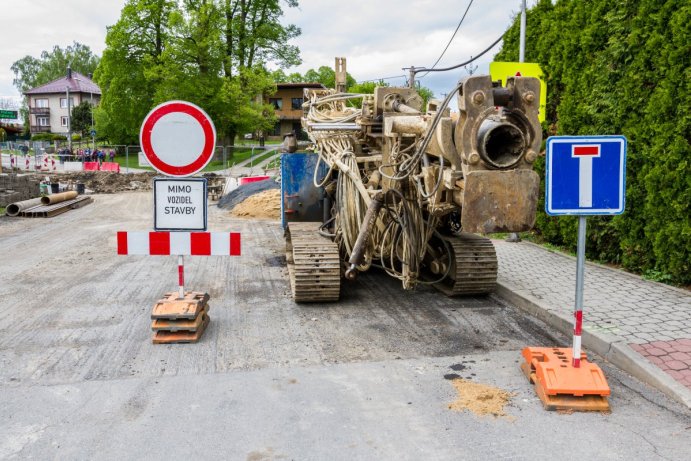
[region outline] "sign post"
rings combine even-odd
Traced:
[[[212,158],[215,150],[216,131],[213,122],[200,107],[186,101],[169,101],[153,108],[143,121],[140,133],[140,145],[148,163],[166,177],[154,177],[154,232],[117,232],[117,253],[123,255],[177,255],[178,277],[178,292],[167,293],[154,306],[152,314],[153,343],[194,342],[198,341],[209,322],[208,311],[209,294],[201,292],[185,292],[184,273],[184,256],[240,255],[240,233],[207,233],[207,178],[189,178],[205,168]]]
[[[605,411],[609,409],[607,398],[611,392],[602,370],[595,364],[588,361],[581,349],[581,339],[583,320],[583,310],[587,216],[598,215],[615,215],[623,213],[625,206],[626,138],[622,136],[558,136],[548,138],[546,144],[546,213],[552,216],[574,215],[578,217],[577,263],[572,348],[542,347],[527,347],[521,352],[526,361],[520,367],[535,386],[536,392],[547,409],[558,409],[582,411]]]
[[[573,356],[572,363],[575,368],[580,368],[584,274],[585,270],[586,216],[593,215],[615,215],[623,213],[625,205],[626,139],[622,136],[574,136],[548,137],[547,144],[546,212],[551,216],[568,215],[579,215],[577,254],[577,271],[574,316]]]

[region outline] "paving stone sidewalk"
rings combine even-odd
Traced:
[[[596,264],[588,263],[585,270],[584,307],[584,346],[599,353],[627,371],[688,405],[691,400],[691,292],[650,281],[626,272]],[[513,297],[513,301],[538,314],[543,313],[548,320],[563,331],[572,323],[575,292],[576,258],[554,252],[528,242],[511,243],[500,240],[493,240],[499,261],[499,292]],[[606,355],[615,347],[620,354]],[[622,352],[627,360],[622,360]]]

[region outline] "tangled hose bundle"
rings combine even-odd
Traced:
[[[423,260],[428,250],[428,243],[439,223],[439,218],[431,214],[425,218],[423,214],[424,204],[436,193],[442,181],[443,157],[439,157],[439,173],[434,188],[427,192],[421,180],[422,168],[426,163],[425,151],[442,113],[455,91],[445,99],[432,122],[432,127],[425,136],[405,137],[400,135],[393,137],[388,162],[380,165],[375,170],[380,176],[389,180],[383,208],[371,232],[362,263],[358,266],[358,270],[365,271],[372,265],[383,268],[388,274],[402,281],[404,288],[412,288],[418,283]],[[319,159],[314,175],[314,184],[318,187],[328,186],[334,170],[339,171],[335,189],[335,202],[337,206],[331,221],[334,225],[333,237],[348,260],[352,254],[360,230],[365,224],[365,216],[373,194],[377,190],[365,188],[363,178],[367,178],[367,171],[359,166],[354,146],[362,131],[348,127],[324,126],[309,132]],[[362,94],[336,93],[318,97],[315,93],[305,105],[308,109],[306,119],[314,126],[321,124],[351,124],[357,121],[362,111],[346,104],[349,99],[362,98]],[[329,165],[329,171],[323,179],[318,179],[317,174],[321,161]]]

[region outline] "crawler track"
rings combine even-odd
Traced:
[[[337,245],[329,239],[319,235],[318,230],[320,223],[309,222],[307,223],[290,223],[286,233],[286,254],[293,297],[296,302],[322,302],[337,301],[340,294],[340,259]]]
[[[457,236],[449,236],[443,237],[452,253],[451,264],[448,276],[441,282],[433,285],[439,290],[449,296],[454,296],[480,294],[487,294],[493,291],[496,285],[498,266],[495,248],[489,239],[470,233],[463,233]]]

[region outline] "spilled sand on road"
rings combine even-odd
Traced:
[[[455,411],[461,411],[468,410],[479,416],[491,415],[496,417],[505,416],[504,408],[510,401],[512,394],[504,390],[491,386],[473,382],[459,378],[451,380],[451,382],[458,394],[457,400],[448,405],[448,408]]]
[[[281,194],[280,189],[269,189],[250,196],[232,208],[230,215],[236,217],[275,219],[280,219],[280,202]]]

